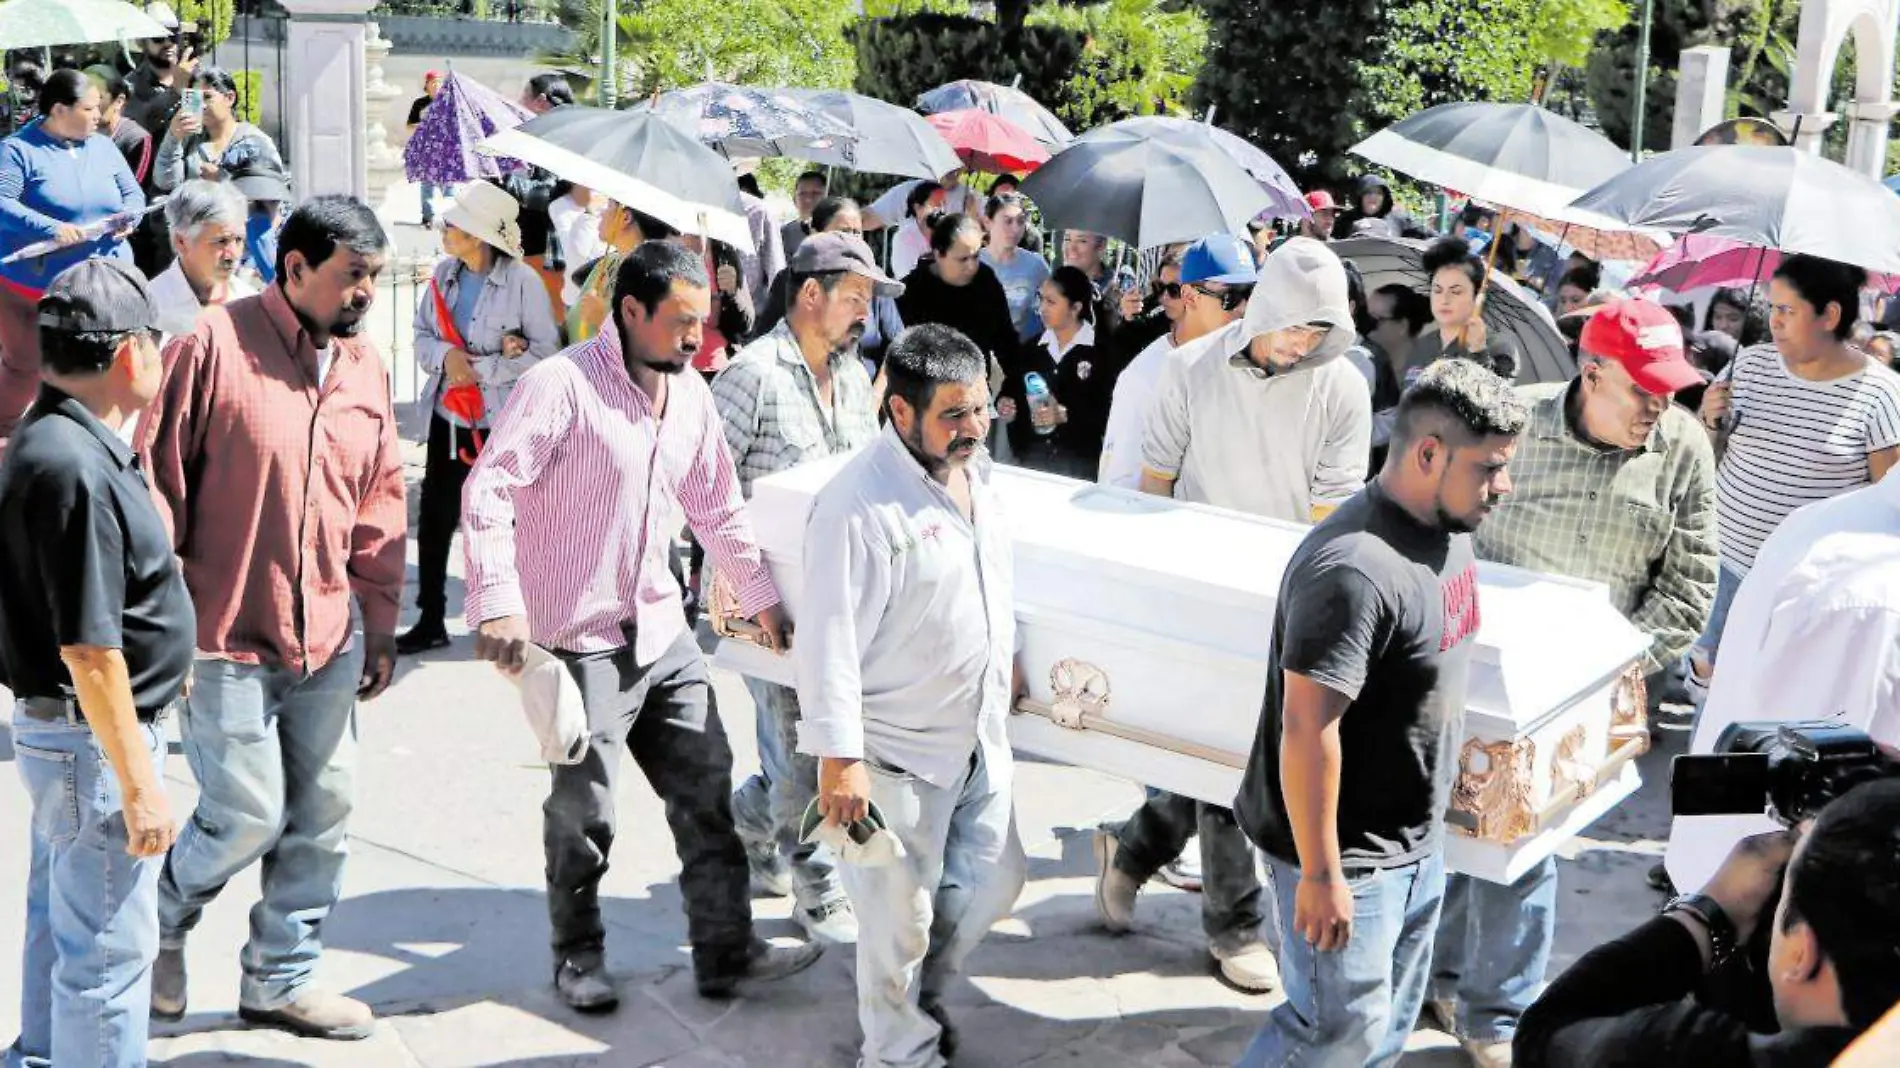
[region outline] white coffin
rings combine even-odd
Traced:
[[[1283,569],[1308,528],[1015,469],[999,467],[995,481],[1010,521],[1015,550],[1016,604],[1030,693],[1011,723],[1011,742],[1020,752],[1093,769],[1226,806],[1233,800],[1259,722],[1273,612]],[[1485,563],[1480,570],[1482,611],[1448,857],[1451,869],[1494,881],[1511,882],[1637,788],[1635,756],[1648,745],[1640,678],[1632,670],[1648,642],[1613,608],[1604,586]],[[791,619],[798,616],[802,542],[811,499],[847,459],[835,458],[755,482],[750,514]],[[747,641],[714,597],[715,625],[723,635],[717,662],[743,673],[793,685],[792,663]]]

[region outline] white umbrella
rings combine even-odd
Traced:
[[[12,50],[111,41],[170,37],[172,32],[131,4],[116,0],[11,0],[0,4],[0,49]]]

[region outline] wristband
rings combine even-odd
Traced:
[[[1722,906],[1706,894],[1696,893],[1677,896],[1669,901],[1662,910],[1663,914],[1682,911],[1696,918],[1709,933],[1712,949],[1711,967],[1721,967],[1738,951],[1738,930]]]

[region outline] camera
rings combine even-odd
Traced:
[[[1900,764],[1887,757],[1867,733],[1832,721],[1803,722],[1745,722],[1732,724],[1719,735],[1713,755],[1677,755],[1671,768],[1671,800],[1675,816],[1760,814],[1764,812],[1785,826],[1793,826],[1817,815],[1828,803],[1854,787],[1871,780],[1900,775]]]

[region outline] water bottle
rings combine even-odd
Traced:
[[[1046,436],[1054,432],[1055,426],[1053,417],[1055,412],[1056,401],[1045,380],[1039,373],[1029,373],[1024,378],[1026,398],[1034,428],[1037,434]],[[1050,417],[1046,423],[1035,423],[1035,415],[1046,412]]]

